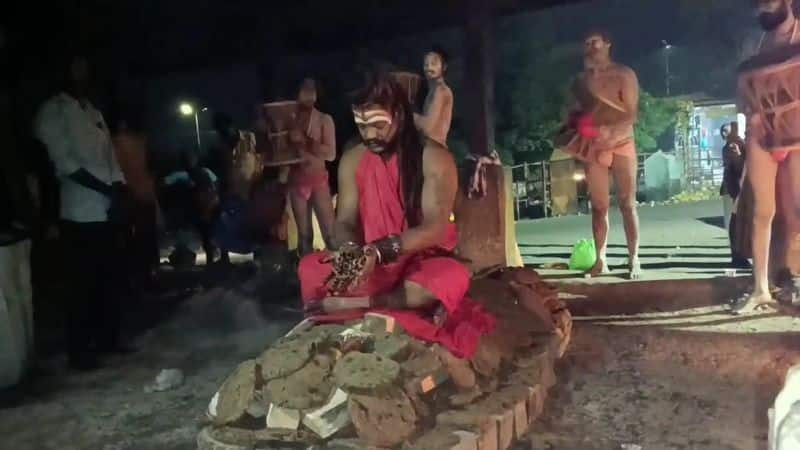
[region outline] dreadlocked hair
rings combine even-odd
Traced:
[[[408,94],[402,86],[388,73],[382,71],[371,74],[368,78],[366,86],[354,94],[352,105],[355,109],[367,106],[378,106],[392,112],[394,121],[398,124],[398,128],[393,145],[398,153],[399,173],[404,202],[406,219],[410,227],[416,226],[421,223],[421,196],[423,180],[422,162],[424,146],[419,134],[413,124],[413,111],[408,99]]]

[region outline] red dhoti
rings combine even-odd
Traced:
[[[435,325],[432,320],[432,311],[402,310],[387,310],[375,311],[393,316],[410,335],[426,341],[440,343],[458,357],[470,357],[475,352],[481,335],[488,333],[494,328],[494,318],[483,310],[480,305],[465,297],[470,281],[470,271],[455,259],[441,256],[441,250],[452,250],[456,243],[455,224],[450,224],[445,240],[438,249],[403,255],[394,263],[376,267],[365,282],[346,295],[350,297],[369,297],[389,292],[402,286],[404,282],[412,282],[424,288],[438,299],[447,312],[446,321],[441,325]],[[359,211],[365,242],[372,242],[390,235],[402,233],[408,226],[406,221],[396,155],[385,162],[377,155],[369,151],[364,154],[356,173],[356,181],[359,195]],[[302,299],[304,303],[322,299],[329,295],[324,282],[332,270],[330,264],[322,262],[325,254],[316,253],[307,256],[301,260],[298,270],[301,286]],[[343,322],[361,317],[366,311],[362,310],[353,310],[331,315],[317,316],[314,320],[325,322]]]

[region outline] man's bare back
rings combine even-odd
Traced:
[[[446,147],[448,135],[452,119],[453,101],[453,94],[444,77],[447,69],[447,55],[442,49],[434,48],[425,55],[424,64],[424,71],[428,81],[429,91],[424,102],[422,114],[414,114],[414,121],[417,129],[428,138]]]

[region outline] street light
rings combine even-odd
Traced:
[[[196,130],[196,138],[197,142],[198,152],[201,151],[201,142],[199,124],[199,113],[207,110],[208,108],[204,107],[199,111],[195,111],[194,107],[189,103],[184,102],[179,105],[179,110],[182,115],[189,116],[194,115]]]
[[[665,77],[666,95],[670,97],[670,67],[669,63],[670,51],[672,49],[672,45],[667,42],[666,40],[662,40],[662,44],[664,45],[665,71]]]

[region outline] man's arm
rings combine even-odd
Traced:
[[[347,242],[361,243],[359,220],[359,211],[358,204],[359,200],[355,177],[358,164],[364,151],[363,146],[358,146],[343,154],[341,159],[338,172],[338,190],[336,210],[336,217],[332,239],[333,250],[337,249]]]
[[[426,111],[422,115],[414,113],[414,118],[415,126],[427,136],[433,127],[438,123],[445,108],[452,108],[452,93],[444,86],[436,86],[431,103]]]
[[[403,253],[414,253],[441,244],[444,238],[452,211],[457,191],[457,170],[452,155],[442,146],[435,143],[430,143],[424,148],[423,163],[423,183],[421,205],[423,219],[421,224],[404,232],[400,237]]]
[[[623,67],[621,71],[622,78],[621,95],[625,112],[624,116],[620,124],[625,126],[634,125],[638,119],[639,97],[639,85],[636,73],[631,68]]]

